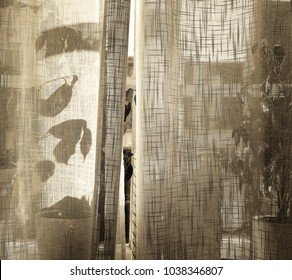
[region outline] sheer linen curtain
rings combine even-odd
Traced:
[[[136,2],[136,40],[137,104],[137,184],[136,188],[137,200],[137,242],[136,255],[137,259],[211,259],[230,258],[229,252],[237,249],[230,246],[230,236],[222,243],[223,224],[234,229],[240,229],[245,215],[244,199],[238,188],[238,179],[228,168],[230,154],[233,146],[232,131],[240,122],[240,102],[236,103],[236,95],[244,85],[243,66],[248,67],[248,54],[253,26],[254,1],[206,1],[145,0]],[[243,249],[239,248],[237,255],[242,254]],[[248,253],[250,248],[246,245]]]
[[[253,0],[135,0],[47,0],[2,0],[0,8],[1,51],[0,58],[0,117],[0,196],[0,259],[119,259],[127,257],[130,250],[132,259],[291,259],[291,243],[292,230],[282,217],[272,229],[272,223],[260,223],[261,216],[276,216],[277,208],[291,216],[290,157],[291,81],[291,1]],[[127,84],[127,60],[130,4],[135,6],[135,42],[134,69],[136,80],[136,90],[131,104],[133,128],[131,149],[133,166],[130,201],[130,245],[125,245],[124,175],[121,169],[124,129],[123,125]]]
[[[1,1],[0,11],[1,18],[1,165],[1,259],[114,259],[116,242],[117,227],[119,197],[125,91],[130,1],[102,1],[88,0],[84,1],[66,0],[5,1]],[[124,216],[122,206],[120,216]]]

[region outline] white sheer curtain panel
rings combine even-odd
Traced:
[[[0,259],[84,259],[103,260],[126,259],[152,260],[253,259],[292,259],[291,139],[292,107],[291,73],[292,3],[288,0],[0,0]],[[129,47],[128,39],[134,46]]]

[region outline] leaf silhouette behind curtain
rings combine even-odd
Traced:
[[[75,146],[80,139],[82,130],[82,128],[86,125],[86,121],[82,119],[74,119],[72,120],[68,120],[54,126],[50,128],[46,134],[40,139],[42,139],[50,135],[51,135],[59,139],[61,139],[67,142],[71,142],[75,144]]]
[[[80,44],[82,40],[82,33],[78,30],[76,30],[72,28],[67,28],[67,34],[68,32],[67,41],[67,48],[65,50],[66,52],[70,52],[76,50]]]
[[[45,44],[46,40],[45,36],[43,33],[42,35],[38,37],[35,43],[36,52],[37,52],[41,49],[42,49]]]
[[[77,146],[73,143],[69,141],[61,140],[56,146],[54,149],[53,153],[57,162],[59,163],[63,163],[67,165],[70,158],[75,152],[75,147]]]
[[[85,161],[85,159],[89,152],[92,144],[92,136],[91,132],[88,128],[84,128],[84,132],[80,143],[80,149],[83,156]]]
[[[43,31],[41,35],[37,38],[35,43],[36,53],[44,47],[45,47],[45,58],[56,55],[61,54],[65,52],[71,52],[80,50],[97,51],[99,48],[99,42],[94,36],[90,36],[86,38],[83,38],[82,32],[75,27],[67,26],[63,26]],[[46,25],[46,20],[44,20],[43,24]]]
[[[46,133],[40,138],[43,139],[50,135],[61,140],[54,149],[53,153],[54,153],[57,162],[62,163],[68,164],[70,158],[75,152],[76,146],[79,141],[81,137],[82,131],[83,130],[82,138],[80,144],[80,149],[85,161],[85,159],[89,152],[92,144],[92,135],[91,131],[87,127],[86,121],[82,119],[74,119],[72,120],[68,120],[54,126],[49,129],[47,133]]]
[[[57,55],[63,53],[65,46],[66,27],[62,27],[58,28],[49,30],[43,32],[41,36],[43,36],[45,37],[46,47],[45,58],[50,56]]]
[[[50,117],[54,117],[60,113],[67,107],[70,102],[72,96],[73,88],[74,85],[78,79],[78,76],[74,75],[70,86],[67,82],[67,81],[45,100],[43,99],[40,100],[40,112],[42,116]]]
[[[55,169],[55,165],[52,161],[46,160],[42,161],[39,161],[37,164],[36,168],[37,174],[39,177],[41,182],[46,182],[54,173]]]

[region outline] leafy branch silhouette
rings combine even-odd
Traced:
[[[70,85],[68,84],[66,79],[64,78],[65,79],[65,83],[61,86],[45,100],[43,99],[40,100],[40,111],[41,115],[49,117],[54,117],[60,113],[67,107],[71,100],[73,87],[77,80],[78,80],[78,76],[74,75],[72,81]]]
[[[81,137],[80,146],[80,150],[85,160],[90,150],[92,143],[92,135],[91,130],[87,128],[87,124],[85,120],[81,119],[71,119],[73,120],[68,120],[61,123],[50,128],[47,133],[46,133],[40,138],[42,139],[50,135],[62,140],[55,147],[53,152],[57,162],[67,164],[71,156],[75,154],[76,146]]]
[[[92,142],[92,133],[87,127],[86,121],[82,119],[70,119],[52,127],[40,138],[42,139],[51,135],[58,139],[62,140],[54,147],[53,153],[57,162],[68,165],[68,161],[75,152],[78,143],[80,140],[80,151],[85,161],[86,158],[91,148]],[[45,58],[54,55],[77,50],[98,50],[99,46],[99,42],[95,39],[92,40],[91,37],[83,39],[81,31],[75,29],[72,27],[65,26],[43,31],[42,34],[35,40],[35,48],[38,53],[42,48],[46,47]],[[46,99],[40,99],[40,114],[45,117],[54,117],[61,113],[68,105],[72,99],[73,88],[78,79],[78,75],[73,75],[72,81],[69,85],[67,81],[68,76],[55,79],[55,80],[62,79],[66,81],[58,88]],[[37,168],[38,174],[42,182],[44,182],[54,174],[55,167],[53,162],[45,160],[45,161],[38,162]]]
[[[43,31],[42,34],[35,40],[35,46],[36,52],[39,52],[42,48],[46,47],[45,57],[47,57],[59,54],[66,52],[71,52],[77,50],[86,50],[97,51],[99,48],[99,40],[94,39],[90,36],[84,39],[81,31],[69,26],[65,26]]]

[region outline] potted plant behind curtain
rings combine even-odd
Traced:
[[[43,122],[51,123],[49,119],[55,119],[55,117],[63,115],[66,120],[61,122],[56,119],[56,124],[48,129],[46,133],[40,137],[40,142],[45,140],[48,137],[53,138],[58,141],[49,155],[49,151],[45,156],[51,156],[51,160],[40,161],[37,165],[37,171],[40,182],[44,183],[53,175],[55,170],[60,169],[69,173],[72,169],[75,173],[83,169],[89,153],[92,149],[92,134],[91,130],[88,126],[88,121],[84,119],[80,112],[73,113],[67,107],[71,105],[73,96],[81,96],[85,95],[82,90],[78,92],[75,88],[75,83],[80,83],[83,81],[76,75],[71,75],[73,76],[57,78],[55,80],[64,80],[64,82],[52,92],[48,91],[46,99],[39,98],[39,114],[44,120]],[[75,197],[71,194],[64,197],[49,207],[43,208],[37,215],[37,221],[36,232],[38,247],[38,251],[40,259],[89,259],[91,251],[90,245],[92,224],[92,211],[89,200],[84,196],[80,198]],[[57,55],[68,55],[73,61],[75,52],[82,51],[96,51],[98,47],[97,39],[83,38],[82,29],[82,25],[79,26],[63,26],[43,31],[40,36],[36,39],[35,43],[36,53],[45,49],[45,58]],[[59,187],[68,186],[68,190],[66,190],[69,194],[74,188],[79,187],[78,184],[68,183],[64,179],[57,181]],[[48,151],[53,148],[49,143],[50,139],[42,144]],[[78,71],[85,76],[87,73],[81,72],[81,66]],[[81,118],[72,117],[79,114]],[[92,113],[90,107],[88,109],[89,114]],[[46,82],[51,84],[53,81]],[[65,192],[59,192],[65,194]]]
[[[249,115],[248,121],[244,122],[241,127],[234,128],[232,136],[235,140],[235,146],[243,145],[245,147],[242,158],[236,160],[236,168],[241,178],[249,181],[250,189],[247,206],[250,212],[252,222],[251,233],[251,240],[252,258],[257,259],[292,259],[292,239],[291,200],[292,190],[291,183],[292,179],[291,144],[292,132],[291,128],[292,120],[292,89],[287,76],[283,74],[283,69],[285,54],[285,48],[278,43],[270,50],[267,40],[263,39],[260,45],[254,45],[252,49],[258,71],[263,79],[262,83],[259,87],[261,97],[257,100],[247,94],[240,97],[241,101],[248,107]]]

